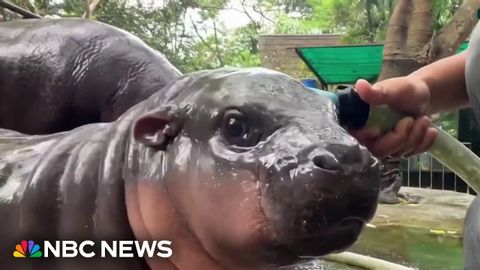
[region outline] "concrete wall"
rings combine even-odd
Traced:
[[[323,46],[340,45],[340,35],[330,34],[324,35],[261,35],[259,38],[259,47],[262,64],[263,67],[277,70],[285,73],[297,79],[303,79],[309,77],[314,79],[314,76],[295,52],[295,48],[306,47],[314,47]]]

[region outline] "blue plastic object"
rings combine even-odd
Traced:
[[[302,80],[302,82],[305,87],[316,88],[317,86],[317,81],[314,79],[306,79]]]
[[[339,102],[339,100],[338,96],[336,93],[323,90],[318,89],[313,87],[310,87],[306,86],[307,89],[319,95],[325,96],[330,98],[337,106]]]

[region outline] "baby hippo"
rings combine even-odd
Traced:
[[[0,240],[0,269],[155,269],[189,270],[194,269],[274,269],[280,266],[293,264],[306,257],[323,255],[344,250],[355,242],[365,224],[372,218],[376,209],[379,186],[378,161],[337,123],[335,105],[328,99],[306,90],[300,83],[284,74],[260,68],[247,69],[221,69],[184,75],[127,111],[116,122],[85,125],[67,132],[38,136],[30,136],[8,130],[0,130]],[[172,256],[168,258],[155,257],[113,258],[39,258],[21,261],[11,256],[16,243],[23,239],[30,239],[36,242],[61,240],[92,241],[96,243],[107,240],[171,241]]]

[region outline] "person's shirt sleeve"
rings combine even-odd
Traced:
[[[469,97],[471,106],[475,113],[476,117],[480,120],[480,24],[478,22],[471,35],[468,48],[466,52],[465,81],[466,79],[467,90]]]

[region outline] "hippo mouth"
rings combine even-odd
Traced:
[[[355,243],[365,225],[373,216],[376,210],[378,194],[378,186],[366,184],[362,186],[362,183],[373,183],[374,178],[372,173],[376,168],[378,161],[374,159],[364,165],[363,170],[348,174],[315,168],[305,164],[291,166],[289,171],[297,170],[296,177],[285,181],[270,180],[261,191],[263,212],[267,222],[271,224],[271,243],[265,247],[264,259],[270,263],[279,266],[286,266],[310,257],[316,257],[343,251]],[[269,179],[278,179],[279,174],[272,174]]]
[[[312,257],[317,257],[332,253],[340,252],[347,248],[356,241],[361,231],[365,224],[365,222],[361,220],[353,218],[349,218],[342,221],[313,235],[303,238],[296,239],[292,243],[286,244],[281,244],[277,243],[269,246],[265,249],[264,258],[272,264],[283,266],[290,265],[303,259],[308,259]]]
[[[347,248],[351,243],[355,242],[363,227],[365,222],[361,220],[353,218],[342,220],[339,224],[336,224],[319,232],[317,235],[302,239],[297,240],[289,246],[292,250],[292,253],[298,257],[307,256],[321,256],[331,252],[336,252]]]

